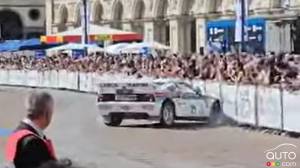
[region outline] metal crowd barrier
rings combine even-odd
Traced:
[[[232,85],[224,83],[203,81],[196,80],[191,82],[193,85],[201,88],[204,94],[217,98],[222,102],[223,110],[225,114],[241,124],[245,124],[254,126],[274,129],[278,130],[295,132],[300,133],[300,102],[300,91],[290,92],[277,88],[270,88],[261,86],[245,85]],[[58,71],[45,71],[43,72],[35,71],[1,70],[0,71],[0,84],[5,85],[36,87],[60,89],[66,89],[93,93],[97,93],[97,83],[105,81],[115,81],[119,79],[120,81],[129,80],[135,80],[134,77],[130,77],[122,74],[109,74],[99,75],[96,73],[69,72],[64,70]]]

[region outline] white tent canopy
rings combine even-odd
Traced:
[[[95,25],[94,24],[90,24],[88,30],[88,34],[91,35],[110,35],[127,34],[135,34],[137,33],[131,32],[120,30],[115,29],[107,27]],[[67,30],[69,31],[62,32],[55,34],[54,34],[48,36],[81,36],[82,34],[82,27],[79,27],[72,30]]]
[[[89,52],[96,51],[102,51],[103,53],[104,49],[97,46],[98,45],[85,44],[69,43],[70,44],[66,44],[61,46],[51,48],[46,51],[51,52],[63,51],[68,50],[85,50],[83,49],[87,48]]]
[[[122,53],[122,49],[123,49],[129,46],[131,44],[127,43],[116,43],[118,44],[114,44],[109,46],[105,48],[105,52],[109,54],[116,55],[120,54]]]
[[[145,49],[150,50],[170,50],[170,47],[159,43],[157,42],[144,42],[140,43],[133,43],[129,45],[121,50],[122,53],[143,53]]]

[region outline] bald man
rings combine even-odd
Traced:
[[[27,116],[22,120],[17,128],[11,136],[9,137],[6,149],[6,157],[7,161],[15,166],[15,168],[36,168],[43,164],[47,162],[56,160],[54,149],[50,140],[46,138],[43,131],[48,127],[51,121],[53,112],[54,105],[54,101],[51,95],[45,92],[35,92],[30,95],[26,101],[27,111]]]

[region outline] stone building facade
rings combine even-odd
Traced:
[[[88,0],[90,5],[90,22],[95,24],[113,27],[120,29],[142,33],[145,41],[157,41],[171,46],[172,50],[175,52],[179,51],[184,52],[199,52],[207,47],[208,41],[208,23],[212,21],[235,19],[235,0]],[[300,13],[300,0],[249,0],[249,12],[250,18],[262,18],[264,21],[264,41],[265,51],[276,51],[274,52],[300,50],[300,44],[298,47],[296,42],[300,39],[295,31],[300,25],[297,21]],[[80,8],[81,0],[46,0],[46,8],[47,18],[46,25],[48,34],[54,33],[71,29],[80,26]]]
[[[0,36],[2,40],[15,39],[38,37],[45,33],[45,19],[46,21],[45,12],[45,0],[0,0]]]

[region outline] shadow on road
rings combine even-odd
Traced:
[[[192,130],[209,129],[216,128],[216,125],[215,127],[211,126],[206,123],[202,123],[198,122],[197,123],[185,122],[179,122],[181,123],[176,123],[171,127],[165,127],[158,123],[144,124],[125,124],[120,127],[127,128],[135,128],[152,129],[160,129],[177,130]]]

